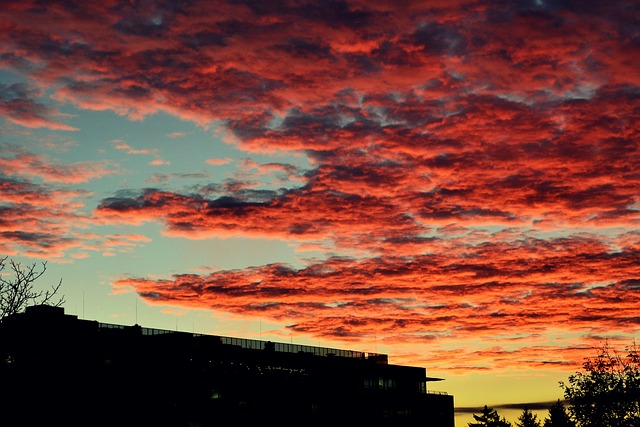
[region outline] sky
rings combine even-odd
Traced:
[[[0,11],[0,254],[25,264],[46,262],[47,271],[38,284],[45,288],[61,279],[66,313],[98,321],[386,353],[391,363],[426,367],[428,375],[445,379],[428,386],[454,395],[456,407],[556,401],[564,395],[559,385],[605,342],[621,350],[639,336],[640,310],[640,5],[634,0],[406,1],[402,0],[180,1],[113,0],[52,2],[32,0],[8,1]],[[457,418],[457,426],[466,425],[469,414]]]

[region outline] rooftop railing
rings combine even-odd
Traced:
[[[277,352],[290,353],[302,353],[328,357],[338,357],[368,359],[375,359],[382,363],[387,363],[389,357],[385,354],[321,347],[289,343],[277,342],[222,336],[192,333],[161,329],[142,327],[137,325],[133,326],[128,326],[105,323],[99,323],[99,328],[104,329],[126,329],[137,328],[143,336],[151,336],[171,334],[182,334],[196,337],[200,336],[205,337],[212,337],[220,340],[222,344],[237,346],[243,348],[261,350],[269,349]]]

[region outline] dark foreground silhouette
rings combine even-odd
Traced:
[[[349,425],[454,427],[453,396],[428,392],[426,369],[389,364],[385,355],[203,335],[130,326],[109,325],[65,315],[62,308],[35,305],[23,313],[5,319],[0,326],[1,373],[3,384],[2,403],[15,422],[2,425],[29,426],[129,426],[178,427],[269,424],[302,426]]]

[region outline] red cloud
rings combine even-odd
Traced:
[[[161,4],[117,4],[88,2],[86,11],[56,3],[42,13],[27,1],[0,10],[0,50],[7,67],[53,93],[48,102],[70,102],[78,108],[113,111],[136,120],[161,111],[204,125],[223,124],[226,140],[244,151],[301,155],[310,161],[309,171],[281,163],[261,164],[244,161],[239,173],[226,181],[170,191],[161,186],[168,175],[155,175],[157,188],[115,194],[98,205],[92,224],[161,222],[168,236],[190,238],[238,236],[287,240],[341,255],[311,262],[300,270],[277,264],[203,276],[184,274],[167,280],[121,279],[113,286],[133,289],[150,302],[270,317],[291,323],[293,330],[332,339],[363,340],[375,333],[390,343],[439,342],[438,351],[450,351],[452,368],[475,365],[479,370],[508,365],[563,366],[576,360],[571,344],[561,355],[550,354],[545,338],[570,333],[574,344],[584,345],[596,336],[632,334],[638,330],[637,309],[639,198],[638,78],[637,11],[632,2],[561,4],[479,5],[473,2],[376,2],[338,1],[329,9],[304,1],[286,5],[267,2],[198,2],[174,8]],[[65,218],[52,236],[34,236],[35,226],[14,213],[6,221],[10,249],[38,238],[52,247],[92,238],[71,232],[69,222],[84,217],[53,210],[44,213],[29,204],[44,222]],[[57,114],[36,99],[45,93],[20,93],[15,86],[1,100],[7,119],[33,125]],[[50,181],[77,183],[109,172],[84,163],[72,166],[75,180],[25,155],[34,175]],[[470,343],[479,338],[500,341],[491,349],[450,350],[453,342]],[[18,191],[11,187],[6,199],[50,197],[41,187]],[[3,159],[5,170],[15,172],[17,157]],[[115,242],[126,251],[130,240]],[[102,249],[113,242],[98,241]]]
[[[637,273],[638,251],[612,252],[595,239],[577,237],[553,241],[535,241],[497,245],[485,244],[456,255],[448,252],[426,256],[361,260],[335,258],[297,270],[278,264],[237,271],[222,271],[207,276],[177,275],[172,280],[122,279],[115,282],[114,287],[131,287],[150,303],[217,310],[255,316],[269,316],[291,324],[292,332],[312,334],[333,340],[362,341],[375,334],[383,336],[388,344],[399,344],[432,336],[446,347],[448,341],[472,340],[484,335],[498,337],[516,333],[525,338],[547,333],[550,325],[555,325],[556,334],[587,331],[595,336],[612,332],[631,333],[637,328],[638,302],[631,291],[639,286],[637,279],[628,280]],[[500,357],[484,354],[483,360],[494,367],[505,365]],[[570,356],[555,355],[559,365],[576,361]],[[525,360],[509,362],[514,365],[530,363],[530,355]]]

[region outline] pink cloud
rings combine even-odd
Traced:
[[[52,119],[62,114],[57,110],[34,100],[35,97],[39,95],[39,91],[28,87],[20,82],[9,85],[0,84],[0,114],[6,119],[13,123],[29,128],[47,128],[51,130],[76,131],[79,129]]]
[[[101,252],[107,248],[117,252],[127,252],[150,241],[145,235],[104,235],[86,231],[97,224],[93,217],[85,212],[85,203],[91,195],[86,191],[61,188],[51,184],[38,184],[30,181],[21,176],[12,177],[0,176],[0,201],[2,213],[0,224],[0,234],[2,238],[2,252],[9,255],[19,253],[25,256],[45,259],[52,262],[67,263],[72,259],[85,258],[88,252]],[[83,182],[77,179],[64,179],[65,183]],[[87,174],[86,178],[90,179],[91,175]]]
[[[38,177],[46,181],[70,184],[84,183],[94,179],[115,174],[117,172],[106,162],[80,162],[72,164],[56,164],[54,160],[38,155],[34,154],[15,146],[5,146],[4,155],[0,155],[0,166],[5,174],[12,175],[12,174],[35,177]]]
[[[229,164],[232,162],[232,159],[227,157],[228,158],[214,158],[208,159],[204,162],[206,163],[215,166],[219,166]]]

